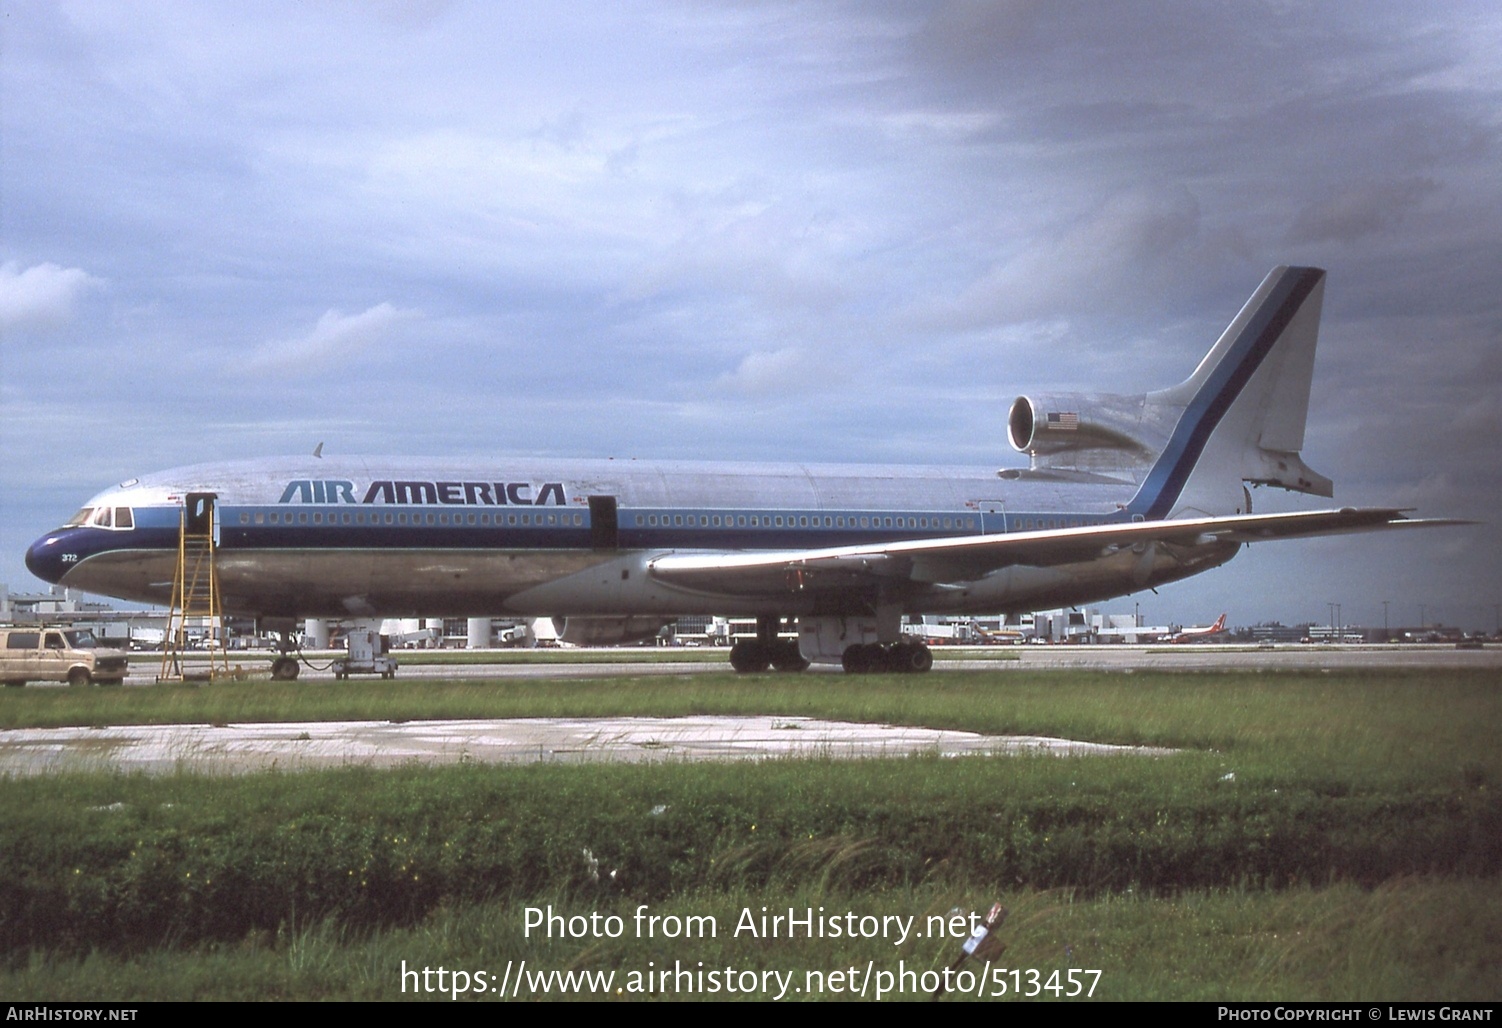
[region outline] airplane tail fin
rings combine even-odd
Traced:
[[[1323,269],[1282,266],[1271,271],[1188,379],[1176,386],[1145,396],[1144,416],[1172,428],[1128,510],[1148,520],[1203,514],[1244,513],[1250,499],[1242,484],[1269,485],[1325,497],[1333,496],[1333,482],[1305,465],[1299,453],[1303,443],[1325,276]]]

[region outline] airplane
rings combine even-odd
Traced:
[[[1272,270],[1187,379],[1167,389],[1135,395],[1030,393],[1013,399],[1006,417],[1007,438],[1028,466],[1002,468],[503,458],[475,460],[322,456],[200,464],[129,479],[94,496],[71,520],[29,546],[26,566],[45,582],[132,601],[168,605],[183,516],[213,522],[222,607],[282,637],[273,678],[297,677],[292,635],[298,619],[469,616],[552,617],[564,642],[599,645],[647,639],[680,616],[755,616],[758,636],[735,644],[729,657],[737,672],[802,671],[812,662],[841,665],[847,672],[928,671],[934,661],[928,647],[900,632],[905,614],[988,614],[1084,604],[1159,586],[1225,564],[1248,542],[1465,522],[1413,518],[1397,507],[1254,513],[1249,485],[1331,497],[1334,485],[1301,459],[1325,277],[1322,268],[1281,266]],[[796,618],[796,640],[778,636]]]
[[[1205,638],[1225,631],[1226,613],[1222,613],[1212,625],[1200,627],[1185,628],[1174,634],[1167,640],[1171,643],[1188,643],[1201,638]]]

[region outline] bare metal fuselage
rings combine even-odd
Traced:
[[[1019,564],[967,575],[873,576],[687,586],[654,576],[651,562],[667,554],[792,550],[1056,529],[1120,521],[1138,483],[1008,480],[987,469],[832,465],[720,465],[626,461],[456,461],[309,458],[205,465],[162,472],[102,493],[89,506],[132,508],[133,530],[63,529],[50,550],[70,559],[56,579],[66,586],[147,603],[167,604],[175,565],[177,519],[185,495],[212,493],[217,507],[219,588],[226,611],[259,616],[318,617],[774,614],[784,616],[857,612],[881,600],[913,613],[982,613],[1095,601],[1181,578],[1229,560],[1236,545],[1185,547],[1157,544],[1104,551],[1084,559],[1042,567]],[[608,538],[600,533],[606,499],[612,522]]]

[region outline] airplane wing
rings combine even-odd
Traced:
[[[962,584],[1009,565],[1052,566],[1093,559],[1117,550],[1157,543],[1191,547],[1416,527],[1431,527],[1472,523],[1454,519],[1414,519],[1403,509],[1376,508],[1344,509],[1116,523],[1083,527],[796,550],[707,552],[697,551],[662,555],[648,562],[650,575],[679,587],[715,592],[751,595],[792,588],[841,588],[893,579],[931,585]]]

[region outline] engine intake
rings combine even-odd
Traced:
[[[1154,448],[1140,437],[1145,395],[1128,396],[1065,394],[1041,394],[1033,397],[1020,396],[1012,403],[1008,418],[1008,438],[1014,449],[1036,458],[1079,451],[1108,451],[1118,462],[1125,457],[1130,463],[1151,460]]]

